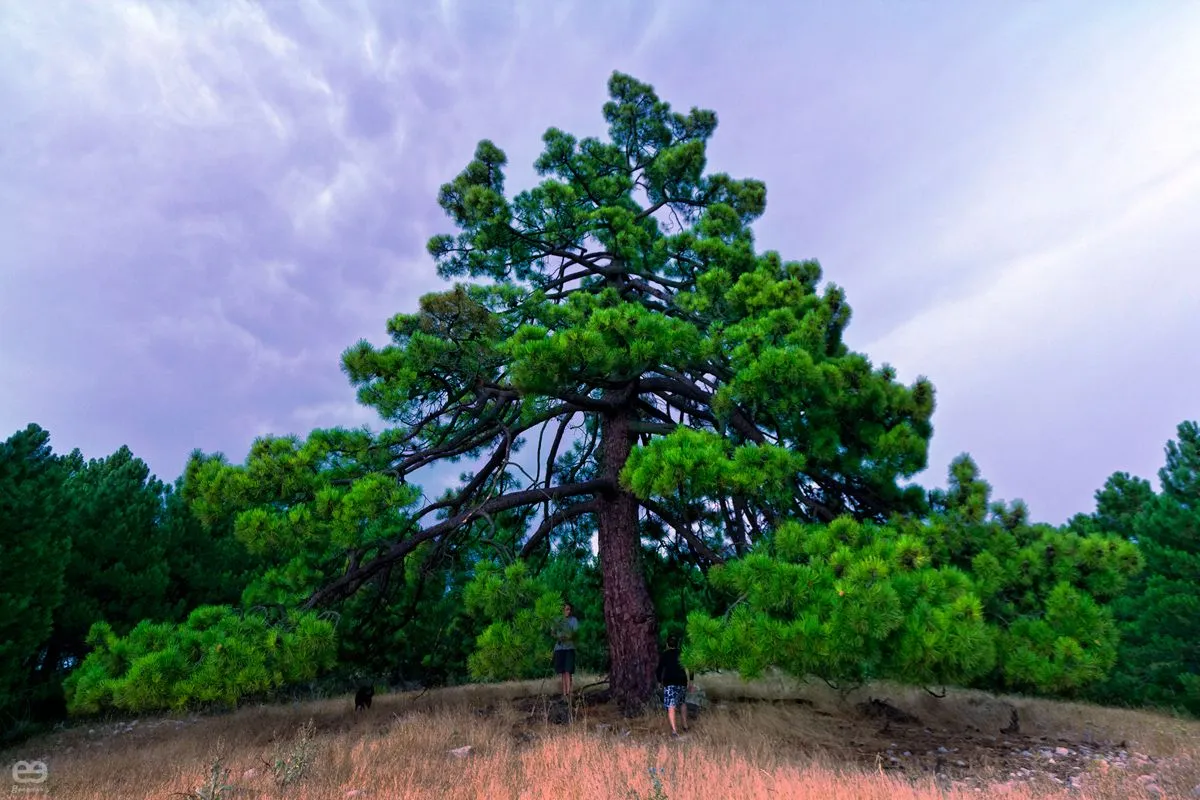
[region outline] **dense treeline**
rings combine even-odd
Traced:
[[[1071,528],[1081,531],[1110,530],[1137,544],[1147,567],[1113,605],[1122,639],[1120,657],[1110,677],[1092,689],[1091,696],[1100,702],[1161,705],[1200,714],[1200,425],[1191,420],[1178,425],[1176,439],[1167,444],[1165,465],[1157,472],[1162,491],[1154,492],[1148,480],[1125,473],[1114,473],[1096,494],[1097,508],[1093,514],[1072,519]]]
[[[658,637],[680,632],[690,666],[756,675],[771,667],[848,686],[879,678],[1200,709],[1196,636],[1200,461],[1197,426],[1186,422],[1168,447],[1158,494],[1146,480],[1115,474],[1097,494],[1097,510],[1060,527],[1036,523],[1022,503],[997,502],[973,461],[965,454],[950,465],[948,488],[929,492],[905,480],[925,469],[935,392],[924,378],[907,387],[842,342],[851,313],[841,288],[821,284],[821,267],[755,251],[751,225],[766,209],[763,184],[705,172],[705,148],[717,125],[713,111],[675,112],[646,85],[618,73],[610,80],[609,141],[547,131],[538,187],[509,198],[504,187],[505,154],[488,141],[438,198],[459,232],[429,242],[440,276],[467,279],[389,321],[390,345],[349,347],[342,364],[359,395],[387,423],[382,431],[334,429],[256,440],[244,464],[196,451],[174,485],[161,482],[126,447],[99,461],[51,451],[47,432],[33,425],[7,439],[0,457],[0,712],[7,723],[79,714],[228,705],[323,681],[433,684],[549,674],[551,630],[565,598],[579,615],[578,666],[607,675],[616,699],[633,708],[650,696]],[[432,499],[422,490],[423,470],[456,463],[467,466],[456,484]]]
[[[63,716],[67,696],[77,712],[182,708],[259,696],[324,675],[391,682],[445,683],[548,675],[550,630],[565,597],[583,620],[578,655],[583,669],[606,671],[601,578],[586,530],[555,553],[509,561],[497,560],[491,546],[450,556],[431,549],[412,556],[388,587],[355,594],[329,619],[268,601],[262,589],[272,562],[235,537],[230,519],[205,527],[184,500],[186,479],[163,485],[125,447],[105,459],[84,461],[78,452],[53,455],[47,432],[34,425],[12,435],[0,448],[0,547],[0,675],[5,727]],[[784,524],[764,547],[704,574],[680,557],[680,544],[648,551],[644,566],[664,632],[691,633],[692,664],[757,674],[769,666],[851,684],[877,676],[934,686],[949,683],[1200,712],[1200,425],[1187,421],[1167,446],[1159,493],[1144,479],[1116,472],[1096,494],[1096,510],[1059,527],[1031,523],[1023,505],[991,502],[989,488],[967,456],[952,465],[948,489],[933,491],[931,513],[882,526],[843,518],[828,526]]]

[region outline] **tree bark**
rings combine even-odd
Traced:
[[[624,410],[604,416],[601,426],[601,465],[603,477],[611,481],[612,489],[602,494],[598,516],[598,553],[603,577],[604,613],[610,657],[609,685],[615,699],[626,713],[636,713],[653,697],[657,654],[657,625],[655,612],[642,568],[638,518],[639,504],[633,495],[620,487],[618,476],[629,456],[632,444],[631,412]]]

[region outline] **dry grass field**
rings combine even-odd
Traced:
[[[687,735],[672,740],[663,711],[628,721],[587,691],[569,709],[553,696],[554,681],[501,684],[376,696],[372,709],[355,714],[351,697],[287,705],[247,707],[235,713],[85,724],[65,728],[4,753],[0,791],[43,800],[126,800],[179,797],[217,799],[482,798],[787,798],[919,800],[965,797],[1014,798],[1065,797],[1107,800],[1193,796],[1200,781],[1200,723],[1154,714],[953,691],[939,700],[923,690],[876,684],[843,699],[823,685],[771,679],[749,684],[728,676],[704,676],[700,682],[709,702]],[[44,761],[46,781],[16,783],[9,774],[17,761]],[[1010,727],[1016,709],[1019,729]]]

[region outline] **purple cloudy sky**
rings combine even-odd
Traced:
[[[339,372],[339,352],[361,337],[382,343],[386,319],[441,285],[423,248],[429,235],[452,230],[435,203],[437,187],[465,165],[478,138],[493,138],[511,157],[510,187],[526,187],[545,127],[600,135],[606,78],[616,68],[648,81],[674,106],[715,108],[720,119],[710,167],[767,181],[770,202],[758,242],[791,258],[819,257],[829,278],[845,286],[856,313],[849,342],[910,379],[927,373],[940,392],[928,483],[941,485],[949,459],[969,449],[1002,498],[1025,497],[1037,518],[1057,522],[1092,505],[1092,493],[1113,470],[1152,476],[1178,421],[1200,415],[1200,101],[1200,5],[1192,3],[1069,2],[733,3],[708,0],[569,2],[228,1],[8,0],[0,15],[0,438],[33,420],[50,430],[55,448],[99,457],[126,443],[163,478],[174,479],[194,446],[242,459],[255,435],[373,422]]]

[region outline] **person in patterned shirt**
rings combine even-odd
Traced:
[[[668,717],[673,736],[679,736],[676,720],[676,708],[680,709],[681,721],[684,732],[688,730],[686,695],[692,686],[693,675],[684,669],[679,660],[679,637],[673,634],[668,636],[666,649],[662,652],[656,672],[656,678],[664,688],[663,704],[668,713]]]

